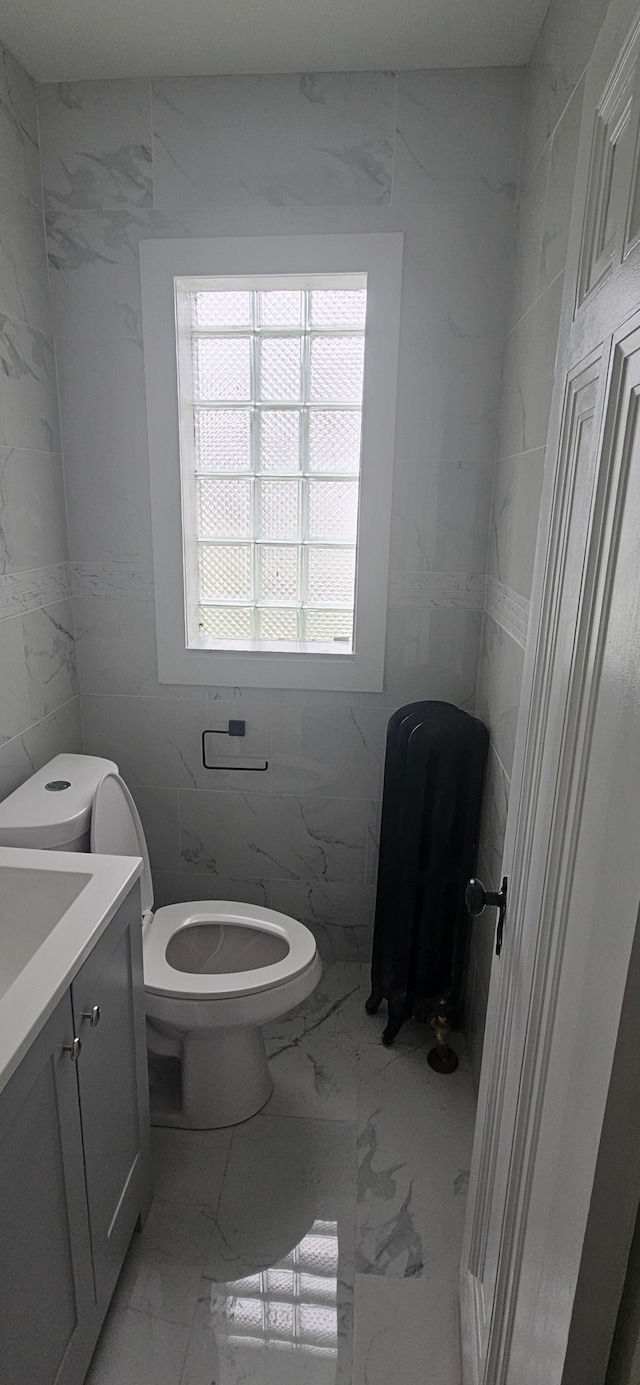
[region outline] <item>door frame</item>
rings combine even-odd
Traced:
[[[504,853],[504,869],[513,881],[501,961],[492,970],[461,1278],[464,1378],[467,1385],[507,1385],[517,1289],[520,1276],[553,1040],[559,1021],[558,1003],[575,850],[598,679],[599,632],[606,599],[606,573],[615,542],[614,508],[617,481],[613,449],[608,435],[621,365],[615,338],[577,360],[576,334],[566,382],[558,368],[571,336],[580,271],[585,189],[589,186],[593,100],[600,74],[620,65],[636,36],[640,22],[636,0],[613,0],[589,68],[576,176],[569,256],[566,272],[534,575]],[[590,374],[598,381],[593,411],[592,463],[602,457],[603,464],[586,487],[576,485],[576,401]],[[493,1303],[484,1305],[481,1272],[489,1229],[488,1212],[492,1204],[504,1208]],[[572,573],[570,521],[586,500],[586,566]],[[619,1214],[621,1238],[630,1243],[637,1200],[628,1196]],[[603,1341],[613,1329],[619,1296],[600,1332]],[[574,625],[567,622],[567,591],[575,590]],[[514,1131],[507,1158],[499,1143],[503,1129]],[[623,1001],[614,1017],[609,1070]],[[625,338],[635,324],[630,320],[617,335]]]

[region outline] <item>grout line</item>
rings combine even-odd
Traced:
[[[489,750],[493,753],[504,776],[510,789],[511,785],[511,776],[507,773],[506,769],[496,748],[493,738],[490,738]]]
[[[396,159],[398,144],[398,119],[399,97],[399,75],[397,70],[394,74],[395,87],[394,96],[395,97],[393,119],[393,138],[391,168],[391,176],[390,195],[388,207],[395,208],[394,195],[394,187],[396,171]]]
[[[525,319],[564,274],[566,266],[566,263],[544,289],[529,306],[508,331],[505,340],[505,349],[509,339],[521,325]]]
[[[154,108],[153,85],[154,79],[150,77],[149,82],[149,105],[150,127],[151,149],[151,171],[152,211],[156,211],[155,160]]]

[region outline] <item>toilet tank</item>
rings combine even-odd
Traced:
[[[108,771],[118,771],[114,762],[98,757],[69,753],[58,755],[0,803],[0,845],[52,850],[85,852],[90,850],[90,831],[93,800],[99,782]]]

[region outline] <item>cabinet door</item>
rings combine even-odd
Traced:
[[[71,1001],[68,992],[47,1022],[0,1097],[0,1380],[8,1385],[57,1385],[82,1379],[88,1358],[87,1331],[95,1312],[76,1067],[64,1045],[71,1045],[74,1035]]]
[[[85,1159],[86,1180],[97,1305],[106,1306],[115,1285],[135,1224],[146,1212],[149,1196],[149,1127],[139,890],[135,887],[72,983],[72,1000],[76,1031],[83,1045],[77,1066]]]

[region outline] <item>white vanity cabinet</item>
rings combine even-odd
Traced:
[[[83,1381],[134,1227],[144,1220],[150,1199],[149,1129],[139,888],[136,883],[91,951],[0,1095],[0,1381],[13,1385],[77,1385]]]

